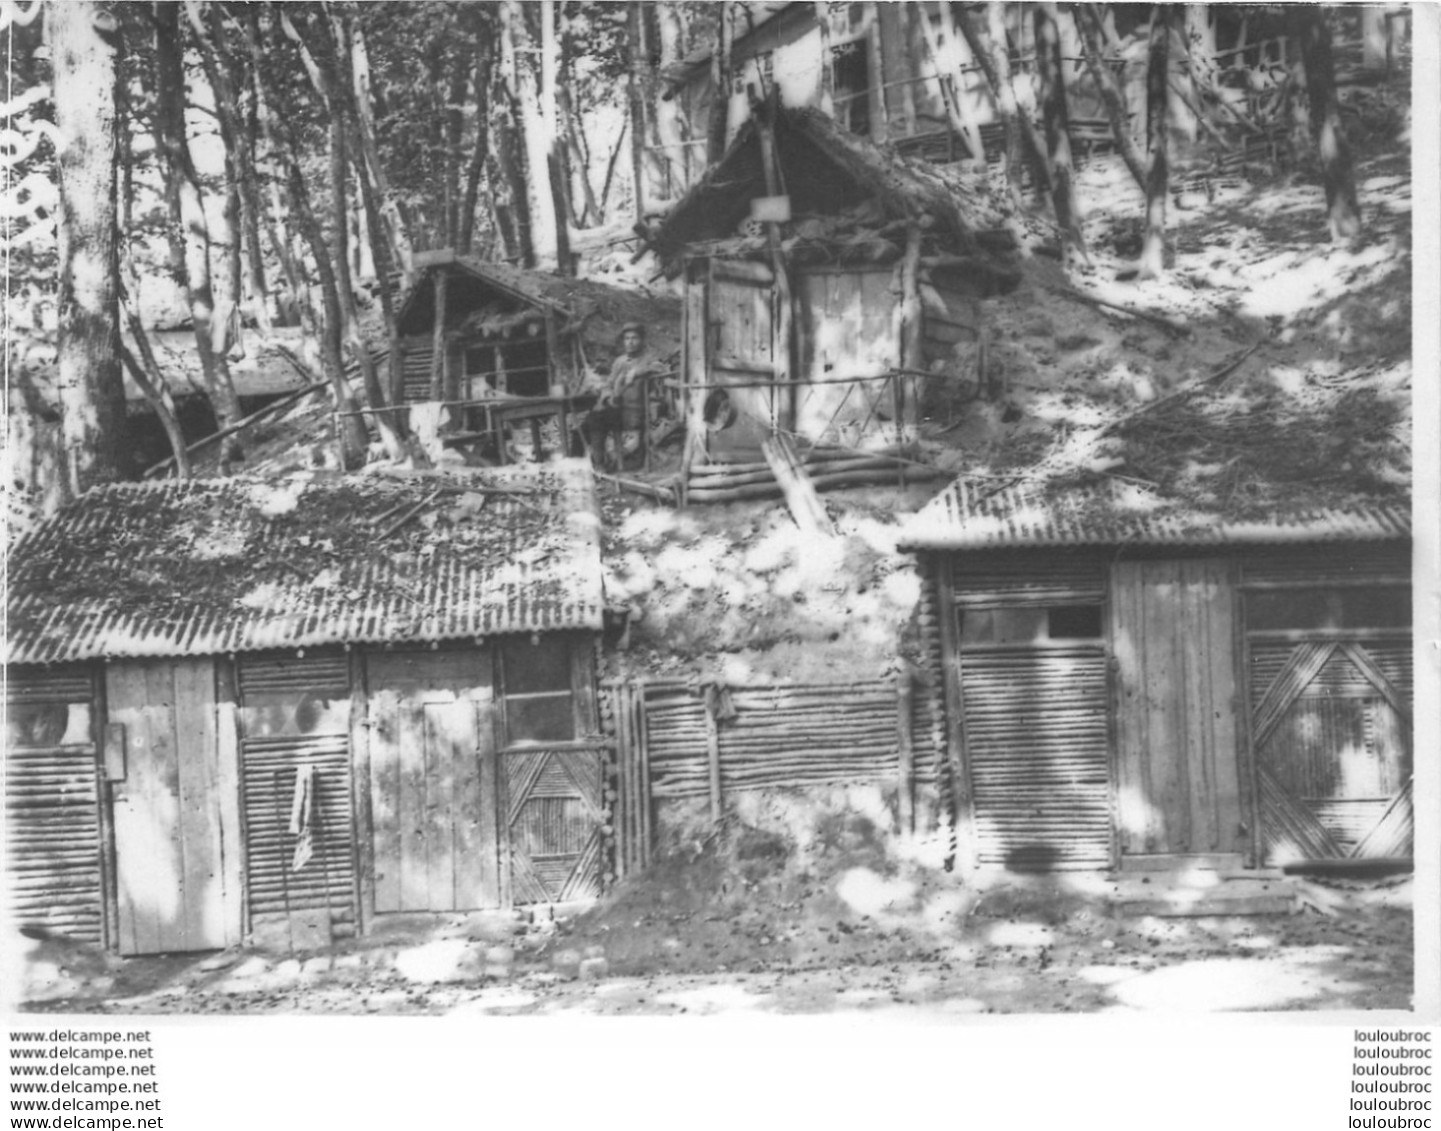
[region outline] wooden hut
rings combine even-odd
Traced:
[[[813,109],[785,110],[771,103],[745,122],[723,159],[681,200],[652,234],[651,244],[670,273],[683,276],[685,297],[682,375],[686,398],[688,472],[694,477],[705,464],[756,462],[763,441],[776,434],[792,437],[800,448],[840,448],[847,452],[884,450],[912,439],[929,383],[974,380],[984,334],[979,300],[1018,281],[1002,249],[1010,243],[1006,233],[980,229],[952,180],[933,168],[888,155]]]
[[[107,945],[126,955],[221,948],[260,932],[313,946],[406,912],[451,912],[578,899],[596,894],[602,877],[602,758],[594,686],[595,646],[603,615],[598,523],[590,468],[582,460],[481,471],[351,477],[306,476],[114,485],[90,492],[24,536],[12,550],[8,610],[6,801],[12,910],[18,921]]]
[[[476,402],[511,402],[516,409],[556,407],[579,389],[588,370],[604,370],[618,352],[621,326],[632,321],[647,326],[649,347],[661,358],[673,356],[679,348],[679,305],[674,298],[489,262],[441,249],[416,256],[416,275],[396,311],[404,375],[397,404],[443,403],[460,409],[449,416],[450,432],[475,432],[480,425]],[[383,350],[376,355],[382,364],[389,355]]]
[[[1316,507],[1256,522],[1189,513],[1143,489],[1111,480],[1074,487],[952,485],[911,520],[901,543],[921,556],[939,615],[932,629],[936,692],[948,721],[947,745],[958,820],[973,863],[1032,869],[1280,866],[1305,862],[1411,856],[1411,607],[1409,511],[1404,504]]]

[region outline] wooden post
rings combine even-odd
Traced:
[[[949,555],[937,554],[935,578],[942,643],[944,695],[947,720],[946,745],[946,760],[951,782],[951,813],[955,831],[957,867],[967,870],[973,869],[977,862],[968,762],[965,749],[963,689],[958,627],[956,620],[954,593],[954,573]]]
[[[793,299],[783,251],[781,247],[779,223],[772,221],[767,223],[768,240],[775,278],[774,285],[776,318],[772,336],[775,389],[772,393],[771,411],[773,428],[793,431],[796,421],[796,391],[794,387],[793,346]],[[773,97],[763,110],[757,113],[756,119],[768,195],[776,196],[785,191],[780,176],[772,122],[779,106],[778,99]],[[784,412],[778,408],[776,402],[779,397],[784,401]]]
[[[907,670],[902,672],[897,681],[898,792],[898,817],[903,834],[915,833],[913,788],[914,784],[914,749],[912,729],[913,684],[911,673]]]
[[[711,710],[707,709],[705,713],[706,719],[706,732],[709,778],[709,792],[712,824],[719,824],[722,814],[722,789],[720,769],[720,756],[718,726],[717,721]]]
[[[648,867],[651,859],[652,833],[651,804],[645,687],[642,682],[633,692],[635,704],[635,731],[637,738],[637,757],[638,772],[637,776],[639,844],[638,861],[640,868]]]
[[[448,273],[443,267],[436,272],[433,288],[434,298],[434,310],[432,334],[432,348],[430,374],[430,396],[433,401],[444,400],[445,384],[445,369],[444,364],[445,344],[444,339]]]

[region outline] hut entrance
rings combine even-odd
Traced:
[[[369,764],[374,913],[471,910],[500,906],[493,689],[490,655],[483,650],[379,653],[367,657],[370,732]]]
[[[712,330],[708,369],[712,392],[703,406],[710,458],[723,462],[761,459],[760,446],[777,425],[788,425],[783,399],[787,393],[772,384],[777,378],[773,272],[761,263],[713,260],[709,263],[708,316]]]
[[[1263,853],[1267,864],[1280,865],[1305,860],[1409,857],[1412,852],[1411,648],[1409,591],[1403,586],[1313,587],[1248,591],[1246,601],[1251,680],[1252,736],[1259,792]]]
[[[1144,866],[1160,856],[1241,867],[1245,845],[1235,715],[1236,606],[1225,561],[1187,559],[1117,562],[1112,573],[1112,640],[1118,671],[1117,715],[1118,817],[1122,866]]]
[[[108,712],[107,775],[111,780],[115,847],[119,953],[129,955],[220,949],[239,941],[241,921],[240,849],[236,809],[238,764],[233,716],[219,726],[214,663],[207,658],[115,662],[105,672]]]

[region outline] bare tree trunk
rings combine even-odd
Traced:
[[[1288,8],[1288,18],[1300,46],[1305,75],[1311,134],[1320,162],[1332,241],[1348,240],[1361,232],[1362,224],[1354,179],[1352,158],[1341,120],[1336,95],[1330,30],[1324,10],[1313,5],[1295,5]]]
[[[654,100],[656,128],[665,169],[665,196],[671,200],[690,186],[689,149],[684,143],[690,138],[678,98]],[[659,41],[661,74],[665,74],[668,67],[680,62],[684,56],[683,27],[680,14],[675,4],[663,3],[656,6]]]
[[[557,123],[557,83],[559,71],[559,38],[557,34],[555,0],[540,0],[539,11],[541,21],[540,50],[540,118],[544,151],[544,166],[548,183],[555,235],[555,258],[557,273],[574,276],[576,270],[570,248],[569,227],[569,191],[562,164]]]
[[[101,28],[115,29],[115,20],[95,4],[88,1],[49,6],[45,15],[45,34],[53,65],[55,126],[66,142],[57,159],[61,209],[58,221],[60,278],[57,370],[68,493],[76,496],[97,484],[125,477],[125,401],[120,369],[117,278],[118,269],[115,191],[116,169],[116,51]]]
[[[534,266],[556,267],[559,247],[556,216],[549,190],[549,156],[537,82],[534,44],[526,21],[526,5],[519,0],[505,0],[502,9],[503,38],[512,43],[511,66],[508,76],[512,84],[513,103],[519,115],[519,125],[525,152],[526,167],[524,200],[529,219]]]
[[[173,396],[156,361],[148,336],[133,307],[127,302],[126,309],[127,323],[140,351],[140,359],[136,358],[121,340],[120,349],[121,359],[160,422],[170,444],[176,467],[176,478],[189,479],[192,471],[187,445],[178,421]]]
[[[1023,207],[1024,196],[1022,187],[1023,149],[1029,146],[1036,175],[1038,193],[1050,193],[1051,178],[1045,149],[1029,116],[1018,106],[1006,43],[1005,5],[993,0],[987,6],[988,27],[984,30],[976,26],[962,6],[952,5],[955,22],[964,36],[976,62],[982,69],[990,86],[1005,140],[1005,170],[1013,204],[1018,209]]]
[[[1119,153],[1138,185],[1144,189],[1146,184],[1146,165],[1132,135],[1129,110],[1126,104],[1125,93],[1105,58],[1105,46],[1102,30],[1093,24],[1094,13],[1089,5],[1079,4],[1070,5],[1088,70],[1097,86],[1105,105]]]
[[[385,222],[385,231],[390,244],[391,262],[408,277],[411,270],[412,242],[402,213],[393,197],[377,146],[373,119],[369,64],[363,31],[358,20],[352,18],[346,25],[350,35],[349,52],[352,63],[352,87],[359,126],[361,147],[365,170]]]
[[[640,0],[632,0],[627,6],[627,37],[629,61],[627,88],[630,119],[632,181],[636,224],[644,227],[646,219],[646,177],[644,148],[645,134],[645,99],[641,84],[641,63],[638,57],[642,50],[641,28],[643,20],[643,12]]]
[[[932,95],[942,104],[947,116],[950,129],[964,140],[972,158],[983,162],[985,158],[984,149],[978,127],[965,111],[964,96],[964,77],[958,57],[942,50],[937,31],[921,9],[916,9],[917,20],[921,27],[925,45],[935,77],[930,84]],[[952,22],[950,9],[942,5],[940,13],[942,22]]]
[[[167,181],[176,221],[180,224],[184,240],[183,278],[204,384],[222,429],[239,421],[242,415],[224,351],[215,350],[214,299],[210,268],[211,237],[188,139],[185,118],[186,97],[178,6],[160,3],[154,6],[157,83],[155,118],[157,144],[165,159]],[[242,457],[237,437],[230,435],[223,443],[223,458],[227,463]]]
[[[717,9],[717,26],[711,54],[711,75],[713,90],[707,132],[707,163],[714,166],[725,153],[728,128],[729,74],[733,11],[732,0],[722,0]]]
[[[1086,252],[1074,190],[1069,131],[1069,121],[1056,2],[1047,0],[1036,5],[1034,11],[1038,73],[1041,79],[1042,106],[1052,180],[1052,200],[1056,219],[1066,245],[1085,256]]]
[[[474,240],[475,214],[479,199],[479,189],[490,148],[489,127],[489,99],[493,54],[493,40],[488,37],[477,37],[476,47],[474,84],[476,103],[476,132],[466,174],[465,192],[461,213],[461,221],[455,245],[459,254],[470,254]]]
[[[604,219],[600,206],[596,198],[589,174],[591,159],[590,149],[566,82],[562,82],[557,89],[557,99],[565,141],[571,155],[573,181],[580,186],[582,203],[581,209],[572,209],[576,216],[577,226],[587,227],[603,223]]]
[[[1169,49],[1171,30],[1171,10],[1169,4],[1155,4],[1152,9],[1148,56],[1147,97],[1149,165],[1145,182],[1146,198],[1146,224],[1139,265],[1140,278],[1154,278],[1164,274],[1165,231],[1169,173],[1168,167]]]
[[[281,142],[278,155],[285,167],[291,215],[310,251],[320,283],[324,314],[317,333],[326,378],[331,384],[340,423],[341,461],[345,468],[357,467],[363,462],[368,444],[368,434],[356,410],[354,398],[345,375],[341,336],[344,318],[336,277],[317,217],[312,206],[294,135],[285,119],[277,115],[272,124]],[[322,89],[324,81],[288,16],[281,12],[272,39],[275,48],[280,49],[282,36],[297,46],[314,85]],[[264,69],[258,56],[255,69],[260,90],[264,93]],[[259,51],[259,40],[251,40],[252,51]]]

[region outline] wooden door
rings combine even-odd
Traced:
[[[602,811],[602,772],[600,751],[535,751],[509,751],[504,755],[506,807],[511,902],[519,904],[576,900],[599,895]]]
[[[776,379],[774,312],[775,291],[772,270],[760,263],[711,261],[707,292],[710,339],[707,380],[713,390],[705,396],[709,441],[707,450],[713,459],[761,459],[759,448],[784,413],[784,404],[773,388],[757,387]]]
[[[1117,562],[1112,569],[1112,641],[1118,676],[1116,730],[1119,839],[1122,857],[1153,856],[1238,856],[1245,848],[1237,738],[1235,600],[1227,563],[1211,559]]]
[[[370,745],[369,768],[374,909],[377,914],[407,911],[458,911],[500,906],[492,680],[489,653],[472,651],[387,653],[368,656]]]
[[[1406,857],[1412,854],[1411,656],[1409,639],[1253,644],[1251,649],[1253,698],[1252,737],[1259,786],[1262,838],[1266,862],[1278,865],[1301,859]]]
[[[128,955],[219,949],[239,942],[242,894],[236,864],[240,858],[238,826],[238,766],[234,728],[218,726],[214,664],[208,658],[129,661],[111,663],[106,671],[108,716],[115,750],[107,759],[116,851],[116,886],[119,952]]]
[[[900,357],[891,270],[808,270],[799,276],[803,384],[797,390],[797,432],[813,442],[855,447],[880,437],[893,442],[897,436],[894,384],[887,376]],[[855,377],[855,383],[837,383]]]

